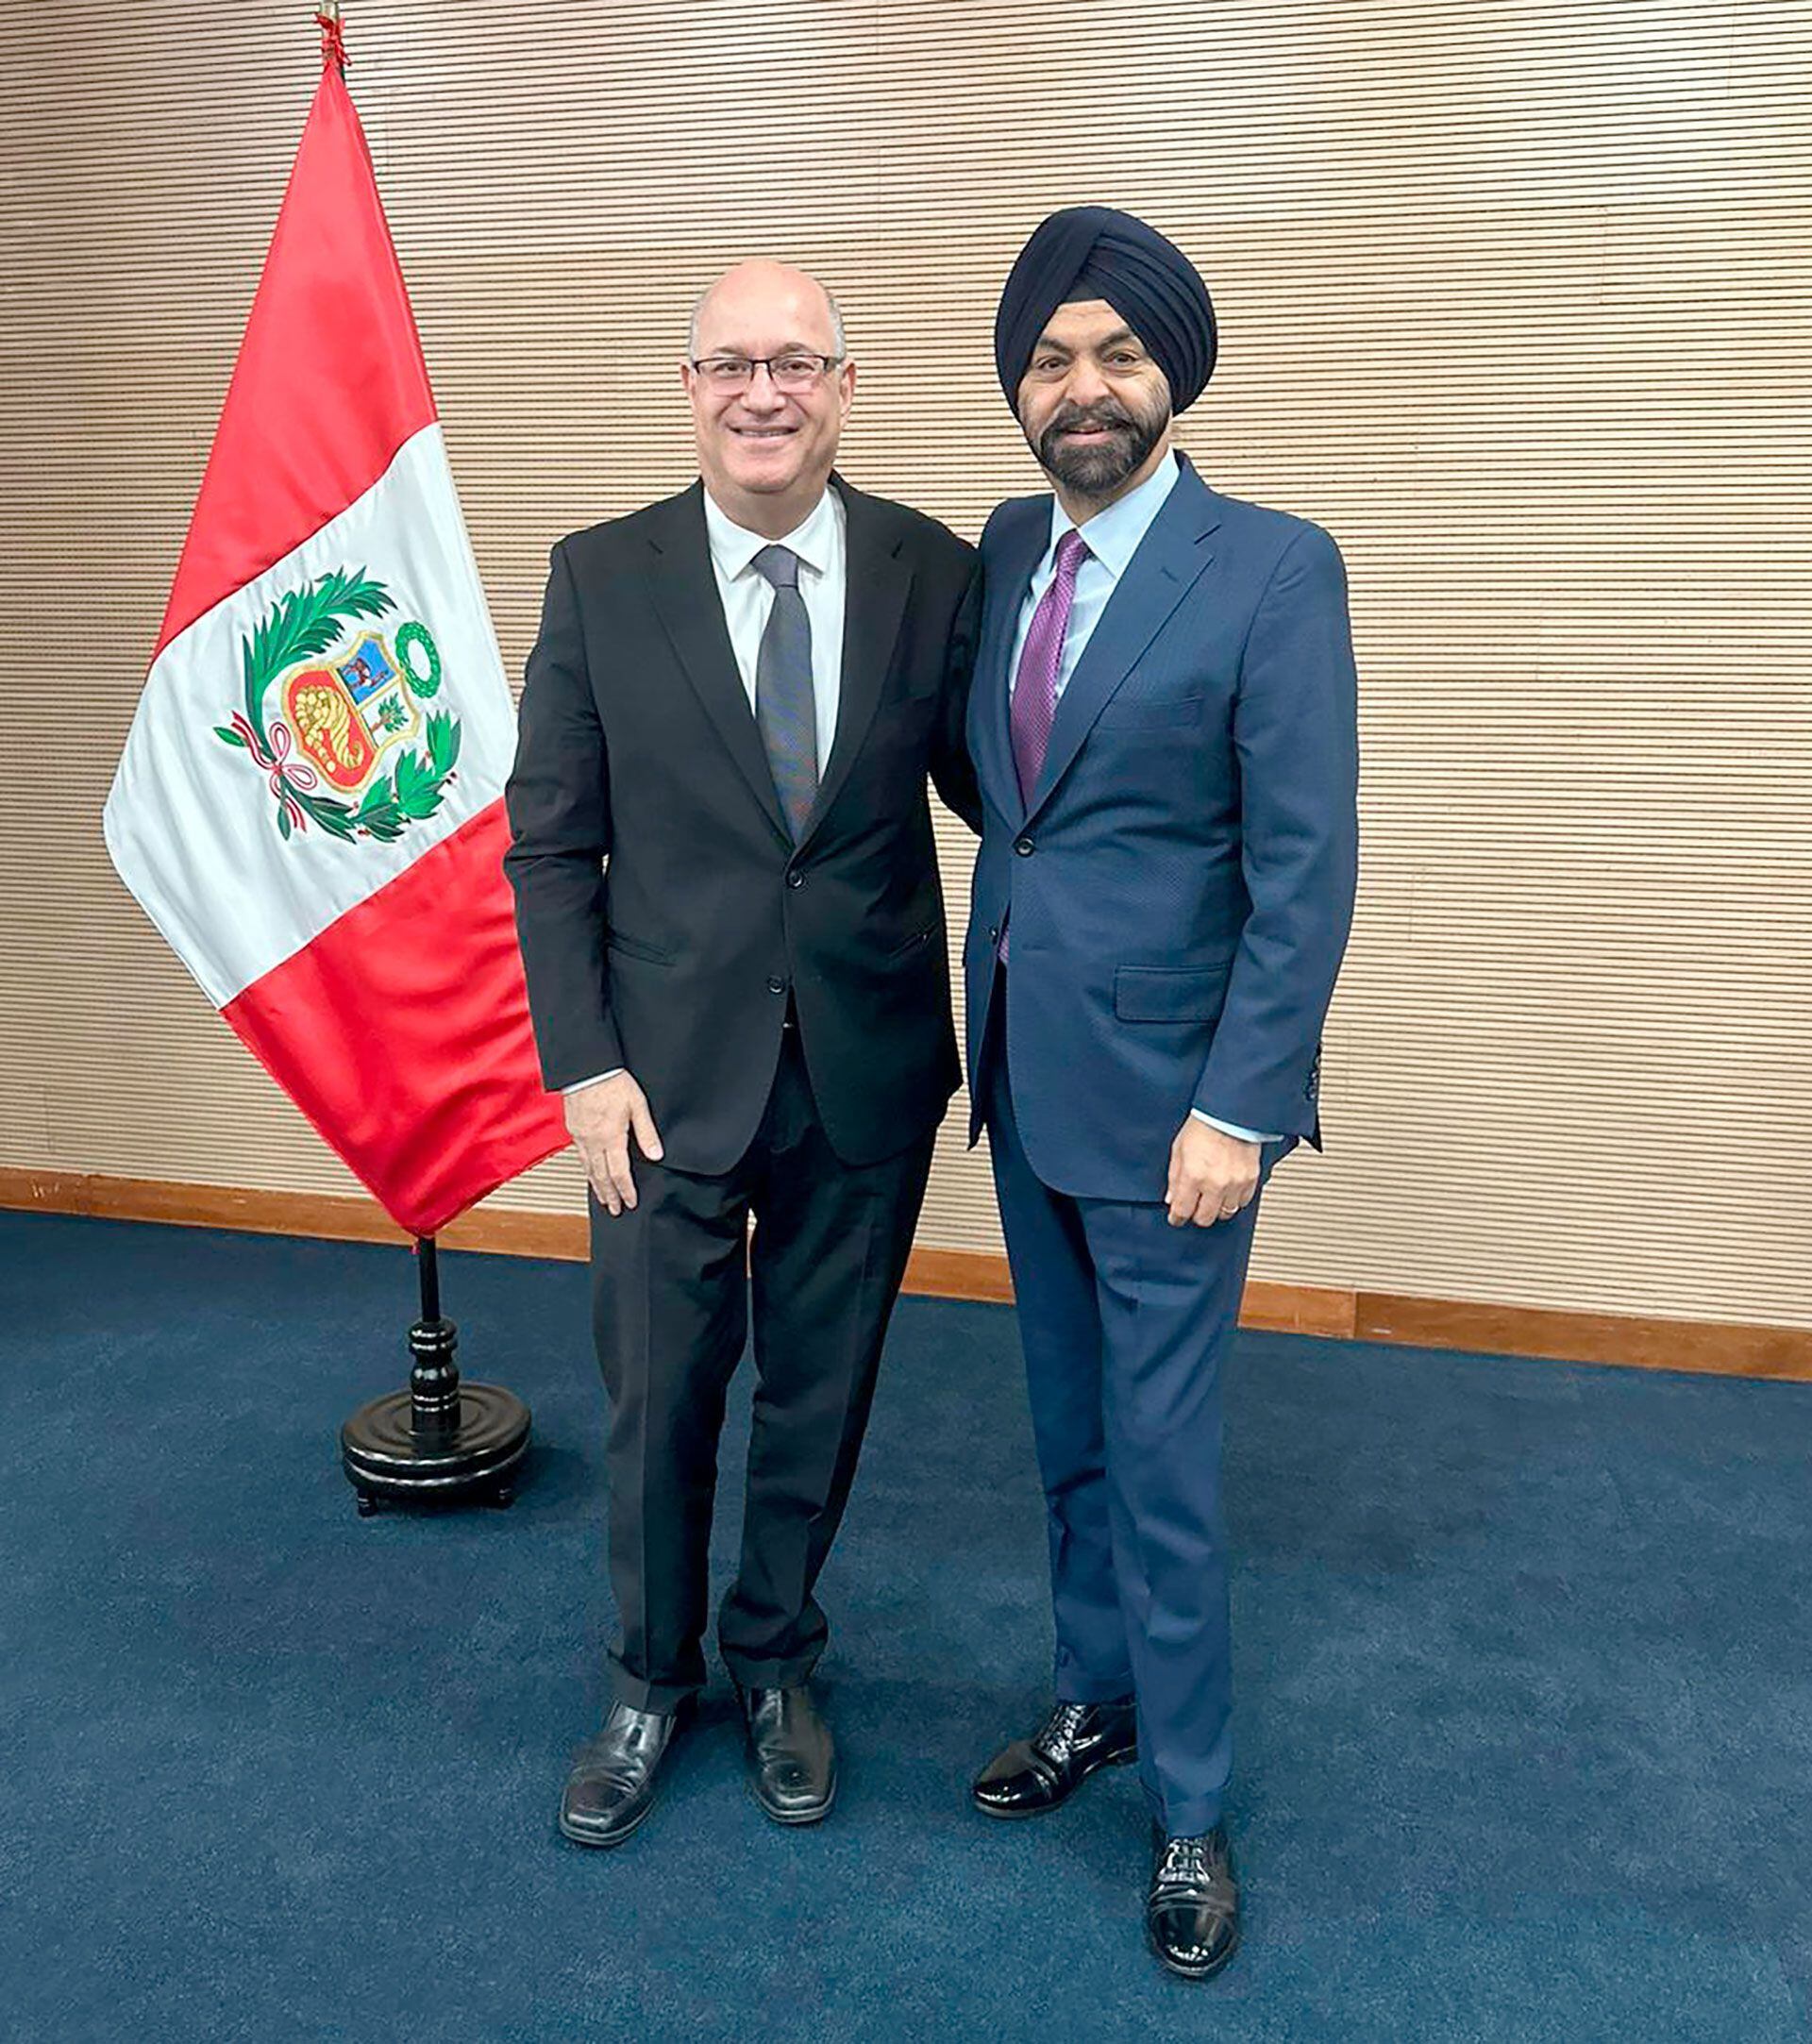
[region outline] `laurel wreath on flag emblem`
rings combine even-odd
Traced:
[[[244,701],[228,725],[213,727],[218,739],[245,752],[254,767],[268,777],[278,831],[285,840],[312,822],[336,840],[394,842],[408,827],[437,813],[460,755],[461,725],[445,710],[424,715],[420,706],[437,695],[442,683],[442,657],[425,624],[410,619],[387,638],[378,629],[356,630],[346,645],[347,628],[383,617],[396,607],[383,584],[343,567],[282,595],[241,644]],[[279,690],[276,710],[266,712],[273,686]]]

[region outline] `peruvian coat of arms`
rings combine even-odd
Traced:
[[[277,828],[285,840],[312,823],[336,839],[394,841],[409,825],[435,814],[456,766],[461,740],[460,721],[447,711],[424,712],[442,685],[441,661],[434,640],[420,621],[408,620],[387,632],[372,626],[395,609],[386,589],[359,571],[338,569],[281,596],[242,644],[243,707],[214,732],[224,743],[245,751],[254,766],[269,778]]]

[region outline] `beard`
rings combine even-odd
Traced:
[[[1160,397],[1148,411],[1137,411],[1111,398],[1087,408],[1066,406],[1054,415],[1034,441],[1028,437],[1040,466],[1068,492],[1089,499],[1110,495],[1142,466],[1163,437],[1172,419],[1168,401]],[[1106,428],[1106,438],[1084,445],[1068,442],[1062,436],[1084,426]]]

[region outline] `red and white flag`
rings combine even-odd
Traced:
[[[514,719],[497,646],[449,472],[423,356],[361,129],[343,80],[337,25],[324,23],[327,59],[250,315],[144,689],[105,811],[105,839],[122,879],[231,1027],[403,1229],[424,1235],[566,1142],[562,1118],[539,1078],[502,855],[508,837],[501,793],[513,753]]]

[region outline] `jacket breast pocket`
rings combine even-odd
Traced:
[[[1182,968],[1129,965],[1116,968],[1114,980],[1115,1013],[1119,1019],[1133,1022],[1175,1023],[1214,1021],[1224,1004],[1232,963],[1231,957],[1212,965]]]
[[[1103,706],[1097,722],[1099,727],[1106,729],[1175,729],[1199,725],[1202,718],[1205,696],[1200,694],[1186,696],[1147,697],[1117,695]]]

